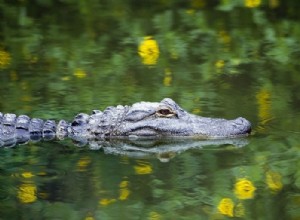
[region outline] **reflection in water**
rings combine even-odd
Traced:
[[[31,203],[36,201],[37,200],[36,191],[37,193],[37,188],[35,184],[33,183],[24,183],[20,185],[18,189],[18,197],[21,203]]]
[[[180,1],[158,1],[155,5],[146,1],[132,2],[118,1],[33,1],[1,1],[1,38],[0,43],[1,111],[21,113],[44,117],[65,118],[74,113],[116,104],[146,100],[157,100],[164,96],[173,98],[195,113],[207,116],[235,117],[241,114],[251,120],[265,134],[240,141],[230,140],[152,142],[148,141],[89,141],[90,150],[59,142],[30,143],[24,146],[0,150],[0,218],[7,219],[157,219],[222,219],[236,217],[248,219],[264,219],[268,210],[268,219],[299,219],[300,190],[299,147],[299,133],[285,132],[289,130],[299,131],[299,72],[299,46],[300,24],[296,0],[268,0],[212,1],[202,0]],[[276,128],[269,125],[269,119],[277,118]],[[292,118],[278,117],[292,114]],[[142,37],[153,33],[153,37]],[[142,41],[137,45],[139,37]],[[243,174],[238,173],[243,168]]]
[[[233,201],[229,198],[223,198],[220,202],[218,206],[218,209],[221,214],[231,217],[233,217],[233,211],[234,205]]]
[[[176,219],[176,215],[185,216],[187,212],[196,213],[205,219],[217,217],[219,219],[227,217],[243,217],[251,219],[255,204],[268,198],[272,201],[274,197],[281,195],[283,186],[282,178],[277,170],[269,170],[265,173],[266,164],[270,165],[262,147],[267,144],[260,139],[256,141],[262,145],[257,148],[251,137],[246,139],[210,140],[161,140],[153,141],[147,140],[107,141],[97,142],[99,151],[95,150],[95,140],[91,150],[56,144],[49,142],[30,144],[9,149],[12,152],[21,152],[23,156],[25,152],[40,153],[32,157],[41,159],[24,171],[24,165],[20,165],[19,175],[14,175],[15,180],[21,178],[22,182],[17,184],[16,194],[19,202],[31,206],[31,216],[39,214],[44,217],[44,209],[49,213],[56,212],[56,206],[49,204],[57,204],[68,213],[80,213],[83,219],[87,216],[97,219],[106,214],[118,218],[125,214],[116,212],[121,206],[126,212],[129,220],[133,216],[142,216],[141,219]],[[265,154],[264,160],[254,160],[252,164],[244,155],[249,151],[254,153],[252,159]],[[167,158],[168,163],[162,163],[156,158]],[[282,166],[287,167],[290,160],[284,160]],[[284,203],[286,199],[280,197],[276,202]],[[297,204],[290,202],[290,208]],[[50,175],[52,169],[57,171]],[[134,210],[142,210],[138,214]],[[41,175],[42,171],[49,174]],[[5,186],[10,184],[2,181]],[[74,207],[81,207],[79,211]],[[240,169],[244,167],[241,175]],[[294,202],[293,198],[287,199]],[[44,164],[40,167],[36,164]],[[256,177],[261,175],[262,179]],[[284,180],[288,181],[286,175]],[[70,143],[67,139],[65,143]]]
[[[218,206],[218,211],[223,215],[231,217],[243,217],[245,214],[245,209],[244,205],[240,202],[238,202],[235,206],[235,204],[232,199],[228,198],[223,198],[220,202]]]
[[[78,162],[77,163],[77,170],[82,172],[86,171],[88,166],[91,162],[91,159],[90,158],[86,156],[87,157],[84,157],[80,158]]]
[[[130,194],[130,191],[128,187],[129,185],[129,181],[125,180],[123,180],[119,185],[120,188],[119,193],[120,191],[119,200],[126,200]]]
[[[224,69],[225,64],[224,60],[217,60],[215,63],[216,72],[218,73],[222,73]]]
[[[259,7],[261,4],[261,0],[246,0],[244,1],[245,3],[245,7],[252,8]]]
[[[102,141],[96,140],[89,140],[84,139],[75,141],[78,146],[83,146],[83,143],[89,145],[90,149],[97,150],[102,149],[107,154],[113,154],[123,156],[127,156],[133,158],[150,158],[154,157],[158,159],[162,162],[168,162],[178,154],[179,154],[190,149],[200,149],[204,147],[217,147],[227,145],[232,145],[236,147],[243,147],[248,144],[248,140],[245,138],[240,138],[208,140],[204,140],[180,139],[172,138],[174,139],[163,139],[153,140],[149,139],[141,140],[112,140]],[[137,174],[147,174],[152,172],[152,167],[148,164],[143,162],[134,167]]]
[[[139,175],[150,174],[153,172],[152,168],[150,163],[145,162],[141,161],[138,161],[138,165],[134,166],[135,173]]]
[[[83,219],[85,220],[94,220],[96,219],[92,216],[88,216]]]
[[[271,105],[272,107],[271,99],[271,95],[269,90],[263,88],[261,89],[260,89],[256,95],[257,102],[258,106],[259,127],[257,128],[262,131],[266,128],[264,127],[273,117],[271,111]]]
[[[30,172],[24,172],[20,175],[24,178],[31,178],[35,175]]]
[[[20,202],[23,203],[31,203],[36,201],[37,199],[37,188],[35,184],[31,179],[31,178],[35,176],[32,172],[26,171],[21,173],[21,177],[25,179],[27,181],[23,183],[18,187],[17,197],[18,196]]]
[[[251,181],[244,178],[240,179],[239,178],[235,184],[235,187],[234,192],[237,198],[242,199],[252,199],[254,197],[254,193],[256,189]]]
[[[138,48],[138,52],[140,56],[142,59],[142,63],[146,65],[154,65],[156,64],[160,53],[157,41],[152,38],[151,36],[146,36],[148,37],[144,37],[144,39],[140,44]]]
[[[8,51],[2,50],[0,47],[0,70],[5,68],[9,65],[11,61],[11,57],[10,53],[6,52]]]
[[[151,211],[149,214],[147,219],[150,220],[158,220],[162,219],[162,216],[158,213],[154,211]]]
[[[242,200],[248,199],[253,199],[254,197],[254,193],[256,189],[251,181],[245,178],[243,178],[237,180],[234,186],[234,193],[236,197],[236,198],[241,200],[236,205],[233,200],[234,199],[228,198],[222,198],[218,205],[218,211],[222,214],[231,217],[241,217],[245,215],[245,208],[242,202]]]
[[[80,78],[84,78],[88,75],[86,73],[83,69],[79,69],[79,68],[75,70],[73,74],[75,77]]]
[[[127,200],[129,196],[131,193],[130,189],[129,191],[129,186],[130,182],[128,180],[124,180],[120,182],[119,187],[119,196],[116,198],[101,198],[99,202],[100,205],[103,206],[107,206],[112,204],[118,201],[123,201]]]
[[[172,80],[172,72],[170,68],[165,68],[164,74],[163,85],[167,87],[171,86]]]
[[[100,200],[99,203],[100,205],[105,206],[106,206],[113,203],[117,201],[116,199],[112,199],[104,198]]]
[[[282,177],[279,173],[272,171],[268,171],[266,174],[266,182],[268,186],[272,191],[277,192],[281,190],[283,186],[282,181]]]
[[[245,208],[244,206],[241,202],[239,203],[235,206],[234,213],[234,215],[237,217],[243,217],[245,214]]]

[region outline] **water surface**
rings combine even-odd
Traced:
[[[132,104],[138,101],[159,101],[166,97],[172,98],[186,110],[198,115],[231,119],[241,116],[250,120],[253,126],[252,135],[247,138],[217,142],[194,142],[190,141],[141,145],[118,143],[79,147],[69,140],[31,143],[11,148],[0,148],[0,219],[212,219],[224,219],[234,217],[244,219],[300,219],[300,185],[299,161],[300,153],[299,136],[300,130],[299,115],[299,54],[300,25],[296,1],[232,1],[162,1],[157,1],[153,4],[124,1],[91,1],[49,1],[2,3],[0,46],[0,110],[34,117],[71,120],[78,112],[90,113],[94,109],[104,109],[109,105]]]

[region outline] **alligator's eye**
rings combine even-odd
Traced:
[[[170,109],[166,108],[160,108],[162,109],[158,109],[156,113],[157,116],[164,117],[171,117],[177,114]]]

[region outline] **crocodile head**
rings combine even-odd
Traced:
[[[223,138],[245,136],[251,132],[251,125],[249,121],[241,117],[231,120],[201,117],[191,114],[184,110],[170,98],[166,98],[159,102],[141,102],[133,104],[126,112],[121,123],[117,129],[118,136],[141,137],[172,137],[176,136],[181,137],[211,138]]]

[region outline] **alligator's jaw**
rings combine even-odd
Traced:
[[[251,125],[249,121],[241,117],[233,120],[218,119],[206,118],[192,115],[181,119],[170,119],[166,118],[162,119],[156,119],[140,122],[129,124],[123,127],[125,132],[125,136],[128,136],[132,138],[158,138],[181,137],[203,139],[216,139],[238,137],[247,136],[251,131]]]
[[[240,117],[233,120],[217,119],[208,118],[196,117],[196,118],[193,123],[191,123],[193,127],[193,131],[195,134],[195,136],[204,137],[211,139],[227,138],[236,137],[246,136],[250,134],[251,132],[251,123],[247,120],[244,118]]]

